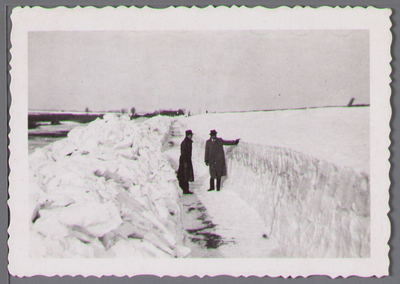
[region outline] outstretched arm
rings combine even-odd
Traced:
[[[225,140],[221,139],[224,146],[225,145],[237,145],[239,143],[240,139],[241,138],[234,140]]]

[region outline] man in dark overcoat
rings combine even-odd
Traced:
[[[211,130],[210,135],[210,139],[206,141],[205,152],[205,165],[209,166],[210,178],[210,187],[207,191],[213,191],[215,188],[214,183],[214,179],[217,179],[217,191],[220,191],[221,181],[222,176],[226,176],[226,169],[225,156],[224,152],[223,145],[237,145],[240,139],[229,141],[231,140],[224,140],[221,138],[216,137],[217,133],[215,130]]]
[[[179,185],[183,191],[183,194],[194,194],[189,191],[189,182],[193,182],[194,178],[192,162],[192,145],[193,141],[192,140],[193,134],[191,130],[187,130],[185,133],[186,135],[184,139],[181,144],[181,153],[179,161],[179,165],[177,177],[179,181]]]

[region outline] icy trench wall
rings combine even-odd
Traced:
[[[130,121],[129,117],[118,117],[114,115],[107,115],[84,127],[79,127],[70,131],[67,138],[56,142],[32,153],[29,158],[30,226],[30,257],[119,257],[162,258],[185,257],[191,250],[184,246],[182,220],[182,208],[175,174],[168,161],[161,151],[170,131],[172,119],[164,117],[156,117],[141,123]]]
[[[370,257],[370,212],[369,175],[357,172],[351,168],[338,166],[289,149],[255,145],[241,142],[237,147],[225,147],[228,176],[222,186],[227,190],[233,190],[242,198],[255,208],[265,222],[265,230],[267,237],[277,239],[280,245],[280,256],[285,257]],[[197,159],[203,159],[205,141],[198,140],[194,145]]]

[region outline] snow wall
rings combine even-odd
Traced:
[[[156,117],[141,123],[130,121],[128,117],[118,117],[114,115],[107,115],[102,119],[98,119],[87,126],[76,128],[69,132],[68,137],[36,151],[30,155],[29,163],[30,169],[30,253],[31,257],[175,257],[185,257],[191,250],[183,245],[180,192],[177,188],[176,176],[168,161],[162,153],[162,149],[168,136],[173,119],[166,117]]]
[[[266,235],[279,241],[282,257],[370,257],[370,214],[369,175],[358,172],[349,167],[340,167],[325,161],[285,148],[262,146],[240,142],[238,146],[225,147],[228,174],[227,178],[223,183],[223,189],[230,190],[235,190],[237,194],[257,210],[264,220],[266,225]],[[197,139],[194,144],[194,153],[196,158],[204,160],[204,150],[205,140]]]

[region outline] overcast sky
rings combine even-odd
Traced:
[[[193,111],[231,111],[291,108],[310,106],[346,105],[353,96],[356,103],[369,103],[369,31],[256,31],[175,31],[159,31],[117,32],[33,32],[29,34],[28,74],[29,80],[29,110],[83,110],[87,107],[92,111],[129,109],[134,106],[139,113],[161,109],[175,109],[182,108]]]

